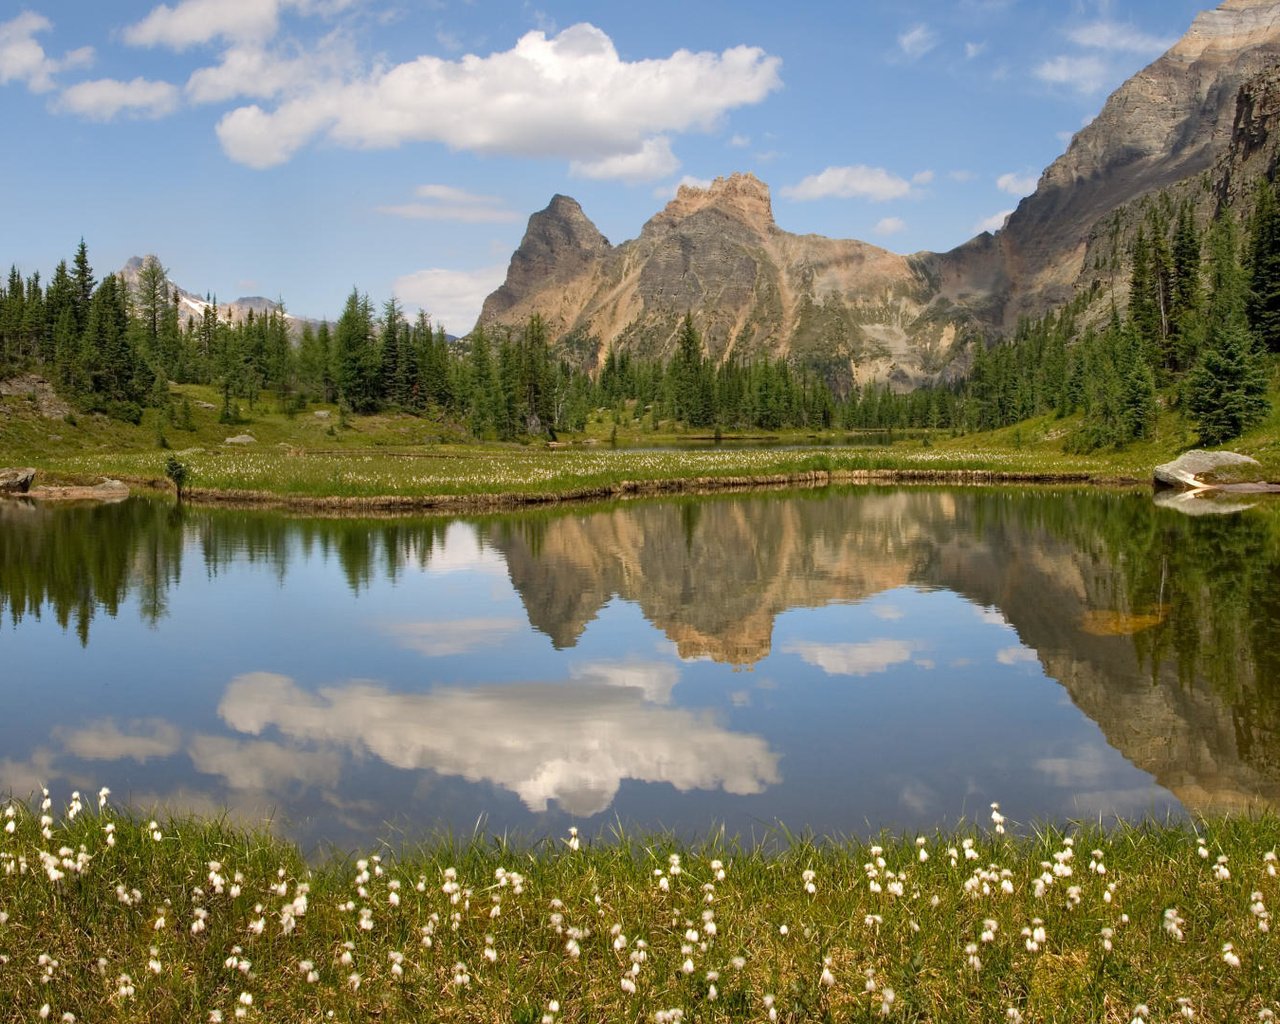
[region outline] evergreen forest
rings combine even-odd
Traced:
[[[158,260],[148,256],[130,286],[120,274],[96,279],[85,242],[45,280],[12,267],[0,292],[0,379],[25,372],[43,374],[76,409],[137,423],[145,407],[158,407],[174,427],[190,421],[190,409],[172,399],[168,382],[214,385],[222,397],[221,420],[232,425],[263,401],[292,414],[314,403],[336,403],[342,415],[395,411],[449,422],[457,434],[485,440],[548,438],[583,429],[594,410],[612,409],[614,421],[642,429],[674,422],[694,431],[871,430],[930,428],[958,433],[1002,428],[1034,416],[1083,414],[1065,446],[1079,453],[1151,437],[1161,408],[1177,411],[1204,445],[1226,443],[1266,418],[1273,359],[1280,350],[1280,204],[1273,184],[1262,181],[1243,225],[1229,207],[1202,227],[1189,200],[1176,204],[1163,193],[1145,200],[1127,252],[1128,300],[1100,318],[1096,289],[1039,319],[1023,321],[1010,339],[973,340],[967,378],[900,394],[883,385],[837,389],[814,369],[777,358],[709,360],[691,315],[684,316],[671,358],[658,361],[611,348],[601,361],[595,343],[566,345],[536,315],[518,331],[477,329],[464,340],[452,339],[423,312],[410,318],[395,297],[378,306],[354,288],[335,324],[292,321],[281,307],[231,320],[211,297],[198,315],[182,316],[181,299]]]

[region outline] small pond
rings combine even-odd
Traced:
[[[995,799],[1014,821],[1213,812],[1280,804],[1280,517],[1268,509],[1194,518],[1154,506],[1149,493],[1048,489],[861,488],[647,501],[477,518],[348,520],[190,507],[139,497],[114,506],[60,508],[0,503],[0,790],[24,796],[47,784],[58,801],[108,785],[119,802],[267,822],[311,851],[417,838],[443,829],[543,835],[577,824],[590,834],[616,827],[696,836],[715,826],[758,839],[780,826],[827,835],[936,827],[984,817]]]

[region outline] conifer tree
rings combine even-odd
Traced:
[[[372,309],[368,298],[354,288],[347,300],[334,332],[334,340],[336,383],[340,400],[352,411],[366,413],[375,410],[378,404],[378,381],[379,361],[375,341]]]
[[[1261,345],[1272,352],[1280,352],[1280,205],[1277,201],[1274,186],[1264,179],[1258,183],[1255,210],[1251,224],[1248,266],[1251,287],[1248,303],[1248,319],[1250,328]]]
[[[1247,316],[1248,294],[1245,273],[1240,261],[1235,221],[1226,213],[1214,224],[1210,237],[1209,276],[1203,340],[1199,357],[1187,381],[1187,405],[1202,443],[1214,446],[1235,438],[1265,417],[1268,410],[1266,368],[1263,355],[1250,330]]]

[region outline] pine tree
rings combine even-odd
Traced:
[[[1245,273],[1240,261],[1235,223],[1228,213],[1217,220],[1210,235],[1209,277],[1203,341],[1199,358],[1187,381],[1187,407],[1195,423],[1202,444],[1218,445],[1239,435],[1266,416],[1268,410],[1266,369],[1263,354],[1249,328],[1247,314],[1248,294]]]
[[[1258,184],[1255,210],[1251,224],[1248,267],[1251,287],[1248,303],[1248,317],[1250,329],[1263,347],[1274,352],[1280,352],[1280,207],[1272,184],[1262,179]]]
[[[73,304],[77,333],[83,333],[88,323],[90,307],[96,287],[93,271],[90,265],[85,241],[82,237],[73,260]]]
[[[1188,200],[1180,207],[1175,231],[1172,254],[1171,339],[1164,358],[1165,369],[1184,371],[1193,364],[1195,348],[1201,328],[1200,320],[1202,299],[1201,277],[1202,247],[1200,235],[1195,223],[1193,207]]]
[[[348,298],[334,333],[334,357],[337,387],[340,400],[352,411],[364,413],[375,411],[378,405],[379,395],[378,380],[379,362],[375,339],[372,309],[368,298],[354,289]]]

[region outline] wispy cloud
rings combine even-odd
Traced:
[[[918,59],[934,49],[938,44],[938,36],[927,24],[921,23],[913,26],[898,36],[897,40],[900,51],[909,59]]]
[[[433,620],[414,622],[391,623],[382,627],[382,631],[403,647],[431,657],[442,657],[463,654],[491,647],[519,630],[522,624],[519,620],[511,618],[472,618],[456,620]]]
[[[477,224],[484,223],[506,223],[520,220],[520,214],[507,208],[500,197],[476,194],[448,185],[428,184],[415,188],[415,198],[422,201],[376,207],[377,212],[409,219],[448,221]]]
[[[1130,24],[1124,24],[1104,19],[1085,24],[1068,31],[1067,36],[1070,41],[1078,46],[1107,51],[1156,56],[1171,48],[1177,39],[1152,35]]]
[[[907,223],[902,219],[898,217],[887,217],[880,220],[873,229],[876,234],[882,236],[892,236],[900,233],[907,229]]]
[[[1063,85],[1085,94],[1097,92],[1105,85],[1111,75],[1108,66],[1100,57],[1089,55],[1062,55],[1041,63],[1035,70],[1035,76],[1042,81],[1055,85]]]

